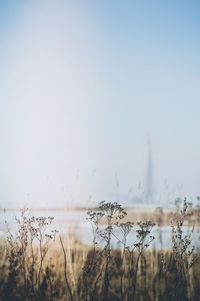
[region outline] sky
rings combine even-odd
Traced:
[[[24,205],[48,207],[77,206],[87,205],[103,200],[118,200],[125,203],[133,196],[142,194],[145,189],[145,178],[147,173],[148,147],[147,140],[151,141],[152,154],[153,182],[156,200],[162,204],[173,202],[175,197],[184,197],[193,198],[200,194],[200,141],[199,136],[200,118],[200,4],[198,0],[140,1],[133,0],[127,1],[92,1],[44,0],[28,1],[0,0],[0,7],[0,161],[0,207],[15,207]]]

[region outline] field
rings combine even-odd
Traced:
[[[34,217],[27,208],[21,210],[20,216],[16,218],[17,229],[15,234],[7,227],[7,238],[1,240],[0,249],[0,300],[10,301],[25,300],[42,301],[49,300],[84,301],[113,300],[157,301],[161,300],[166,301],[170,300],[177,301],[200,301],[200,253],[197,240],[193,241],[192,237],[195,227],[199,228],[199,209],[192,209],[189,203],[184,199],[183,205],[172,213],[163,213],[161,209],[157,209],[154,213],[150,214],[151,220],[143,213],[141,221],[137,221],[136,215],[133,211],[127,213],[120,204],[108,202],[100,202],[98,208],[87,211],[87,219],[91,226],[93,234],[91,238],[92,245],[83,244],[74,233],[63,234],[54,229],[54,217]],[[156,224],[160,227],[170,222],[171,231],[171,245],[167,248],[155,248],[154,242],[157,238],[152,233]],[[187,233],[183,228],[187,227]],[[113,241],[117,242],[113,246]]]

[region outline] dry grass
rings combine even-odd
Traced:
[[[172,228],[172,250],[158,251],[148,248],[154,238],[151,233],[154,223],[149,220],[137,224],[137,239],[128,247],[126,239],[128,233],[133,230],[133,223],[127,221],[127,214],[121,206],[115,203],[101,202],[98,209],[87,213],[93,229],[93,247],[82,245],[73,234],[61,236],[54,231],[49,233],[49,227],[53,222],[52,217],[37,219],[28,216],[26,210],[21,210],[21,215],[18,219],[18,230],[16,234],[8,233],[7,241],[0,241],[0,300],[9,301],[40,301],[48,300],[52,301],[63,300],[77,301],[120,300],[127,301],[131,300],[140,301],[166,301],[170,300],[177,301],[198,301],[200,294],[200,275],[199,250],[194,249],[190,235],[183,235],[182,227],[191,215],[191,211],[185,199],[182,208],[170,217],[173,221]],[[121,243],[121,249],[113,249],[111,243],[115,227],[119,228],[122,235],[118,238]],[[98,227],[103,221],[105,228]]]

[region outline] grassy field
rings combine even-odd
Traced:
[[[152,221],[145,218],[141,221],[134,224],[134,214],[130,215],[117,203],[101,202],[98,208],[88,211],[87,215],[88,221],[91,225],[93,236],[93,246],[87,246],[80,243],[72,233],[68,235],[61,235],[55,230],[51,230],[54,221],[53,217],[32,217],[27,209],[21,210],[21,214],[16,220],[18,227],[18,231],[14,234],[8,230],[7,239],[0,242],[0,300],[10,301],[33,300],[56,300],[84,301],[91,300],[95,301],[102,300],[120,300],[155,301],[160,300],[187,301],[191,300],[196,301],[200,300],[200,250],[194,248],[190,230],[187,234],[183,234],[183,226],[196,220],[198,223],[198,211],[191,210],[189,203],[185,200],[182,207],[169,215],[171,221],[172,237],[172,249],[158,250],[150,247],[155,238],[151,233],[155,224],[164,224],[162,211],[157,210]],[[127,246],[127,236],[132,235],[132,231],[136,232],[132,243]],[[112,239],[118,240],[120,248],[112,249]],[[114,229],[117,228],[120,236],[116,237]]]

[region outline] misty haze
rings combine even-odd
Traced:
[[[198,301],[200,297],[200,251],[200,141],[199,137],[200,121],[200,41],[200,4],[196,1],[157,1],[100,1],[42,0],[30,1],[1,0],[0,5],[0,135],[1,139],[0,156],[0,301],[101,301]]]

